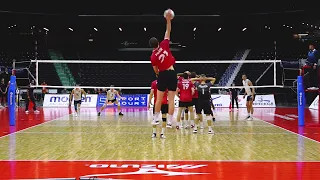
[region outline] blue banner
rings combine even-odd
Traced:
[[[120,103],[121,106],[142,107],[147,107],[148,99],[148,94],[133,94],[131,95],[121,95],[122,99],[118,98],[117,99]],[[97,106],[103,106],[106,101],[106,95],[98,95]]]

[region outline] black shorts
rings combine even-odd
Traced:
[[[168,104],[162,104],[161,107],[161,113],[163,114],[167,114],[168,112]],[[155,107],[153,107],[153,115],[155,111]]]
[[[190,102],[183,102],[179,101],[179,107],[192,107],[193,106],[192,101]]]
[[[247,101],[253,101],[253,96],[255,99],[255,94],[254,96],[250,95],[247,96]]]
[[[0,97],[7,97],[7,93],[3,94],[4,93],[0,92]]]
[[[110,102],[113,103],[114,103],[118,100],[114,99],[112,100],[108,100],[108,104]]]
[[[198,98],[194,98],[192,99],[192,103],[195,107],[196,106],[198,102]]]
[[[176,91],[177,87],[177,74],[175,70],[167,70],[159,72],[157,83],[157,89],[162,92],[167,91],[165,90],[172,91]]]
[[[211,105],[211,104],[210,100],[199,100],[196,107],[196,114],[201,114],[202,112],[203,109],[204,114],[212,114]]]
[[[82,101],[80,100],[74,100],[74,106],[78,106],[76,105],[80,104],[80,106]]]

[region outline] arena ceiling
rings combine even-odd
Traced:
[[[232,15],[258,14],[279,13],[305,11],[309,11],[314,8],[316,10],[316,4],[312,6],[308,3],[296,3],[292,2],[288,3],[273,3],[270,1],[258,1],[254,2],[236,1],[235,2],[229,1],[173,1],[163,1],[159,2],[155,1],[102,1],[98,2],[92,1],[85,1],[85,3],[79,1],[72,3],[72,1],[66,1],[62,3],[58,1],[43,1],[42,3],[30,1],[22,1],[18,3],[10,3],[10,1],[2,4],[1,3],[0,10],[8,12],[22,12],[46,14],[68,14],[79,15],[81,14],[100,15],[156,15],[161,14],[167,8],[173,8],[176,14],[191,15],[219,15],[223,16]]]
[[[1,4],[0,9],[0,19],[5,29],[15,25],[28,28],[35,25],[42,28],[47,27],[61,29],[67,29],[71,26],[83,29],[96,27],[100,28],[114,26],[119,27],[126,23],[139,22],[139,26],[145,26],[158,28],[158,24],[162,25],[163,19],[162,13],[167,8],[172,8],[176,14],[175,22],[181,26],[186,26],[191,29],[202,26],[208,27],[212,26],[213,30],[224,26],[230,29],[237,29],[245,27],[249,29],[255,28],[260,31],[265,28],[267,29],[271,27],[278,32],[286,29],[291,33],[304,33],[309,32],[317,34],[320,29],[319,19],[317,5],[311,6],[307,3],[303,3],[295,4],[294,2],[277,4],[267,1],[250,3],[242,1],[237,2],[205,1],[205,4],[200,1],[178,1],[173,3],[169,1],[161,1],[161,4],[154,1],[103,1],[97,2],[91,1],[86,3],[66,1],[63,3],[51,1],[46,1],[42,3],[30,1],[22,1],[17,4]]]

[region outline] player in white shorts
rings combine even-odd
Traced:
[[[101,115],[101,111],[103,111],[108,104],[113,104],[117,105],[117,106],[119,113],[120,116],[123,116],[123,113],[121,112],[121,108],[120,104],[116,98],[117,97],[121,99],[123,98],[120,96],[118,91],[113,88],[111,88],[111,89],[107,91],[107,97],[106,101],[98,113],[98,117],[99,116]],[[110,87],[114,87],[112,84]]]
[[[80,108],[82,100],[82,96],[83,94],[85,99],[86,97],[86,92],[82,89],[78,87],[77,87],[73,89],[70,95],[69,101],[70,105],[73,97],[74,102],[75,114],[73,115],[77,116],[80,112]],[[78,86],[80,85],[75,85]]]
[[[253,102],[255,99],[255,92],[254,88],[253,88],[249,86],[253,86],[251,81],[249,80],[245,74],[243,74],[242,77],[242,81],[245,91],[245,95],[244,93],[243,100],[246,96],[247,94],[246,104],[248,115],[246,119],[249,120],[253,120],[253,113],[254,111],[253,106]]]

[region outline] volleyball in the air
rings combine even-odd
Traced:
[[[171,19],[173,19],[175,15],[173,10],[171,9],[167,9],[164,13],[164,17],[166,18],[169,14],[171,17]]]

